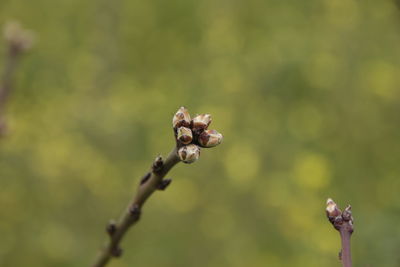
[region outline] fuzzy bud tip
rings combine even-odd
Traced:
[[[184,127],[190,127],[191,122],[191,118],[189,113],[187,109],[185,107],[181,107],[176,113],[173,118],[173,125],[174,129],[176,129],[183,126]]]
[[[12,21],[7,23],[4,27],[4,38],[15,48],[21,51],[25,51],[31,48],[35,40],[35,37],[32,31],[22,28],[20,24],[18,22]]]
[[[327,203],[326,211],[328,216],[331,217],[335,217],[340,215],[341,213],[341,212],[336,203],[330,198],[328,198]]]
[[[346,221],[353,221],[351,209],[351,207],[349,204],[345,209],[342,214],[343,219]]]
[[[222,142],[223,138],[222,134],[215,130],[205,130],[205,131],[201,133],[198,139],[199,144],[203,147],[208,147],[206,148],[213,147],[214,147],[218,145]]]
[[[198,130],[202,130],[207,129],[207,128],[211,122],[212,121],[211,116],[210,114],[200,114],[193,118],[193,129]]]
[[[197,145],[191,144],[186,146],[181,147],[178,151],[178,154],[181,160],[185,163],[192,163],[199,159],[200,153],[200,149]]]
[[[183,144],[188,144],[192,142],[193,137],[191,129],[190,129],[186,127],[179,127],[177,130],[177,137],[178,141],[179,141]]]

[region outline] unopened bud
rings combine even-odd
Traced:
[[[213,147],[218,145],[222,142],[223,138],[222,134],[215,130],[205,130],[205,131],[201,133],[198,139],[199,144],[203,147]]]
[[[327,203],[326,212],[328,217],[335,217],[341,215],[341,212],[337,205],[332,199],[328,198]]]
[[[211,115],[209,114],[200,114],[193,118],[193,129],[196,130],[200,130],[207,129],[207,128],[211,122]]]
[[[15,48],[21,51],[25,51],[27,50],[33,45],[34,41],[34,34],[30,31],[22,28],[18,22],[8,22],[4,27],[4,38]]]
[[[183,144],[188,144],[192,142],[193,137],[191,129],[190,129],[186,127],[179,127],[177,131],[177,139]]]
[[[186,127],[190,127],[191,119],[190,115],[188,111],[185,107],[181,107],[176,113],[173,118],[173,125],[174,129],[176,129],[183,126]]]
[[[178,154],[181,160],[185,163],[192,163],[199,159],[200,153],[200,149],[197,145],[191,144],[186,146],[181,147],[178,151]]]
[[[346,221],[351,221],[353,220],[352,216],[351,207],[349,204],[345,209],[342,214],[343,219]]]

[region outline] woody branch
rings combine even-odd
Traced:
[[[200,147],[206,148],[213,147],[221,143],[222,139],[222,135],[214,130],[206,130],[211,122],[211,116],[207,114],[198,115],[191,120],[188,110],[182,106],[173,117],[173,126],[176,145],[164,161],[160,155],[155,159],[148,173],[144,175],[140,181],[136,195],[133,197],[118,223],[113,222],[109,223],[106,228],[109,238],[105,245],[94,262],[93,267],[101,267],[106,265],[112,257],[121,257],[122,251],[119,244],[127,232],[130,227],[137,223],[140,217],[142,208],[146,200],[157,190],[165,190],[167,186],[171,183],[171,179],[163,179],[175,165],[181,161],[185,163],[192,163],[199,159],[200,153]]]
[[[354,231],[353,224],[354,219],[353,219],[350,205],[347,206],[343,212],[339,208],[333,200],[329,198],[327,201],[327,205],[326,212],[328,219],[337,231],[339,231],[340,235],[342,248],[339,254],[339,258],[342,262],[343,267],[352,267],[351,251],[351,247],[350,242],[351,236]]]
[[[4,135],[6,131],[5,110],[5,106],[13,87],[13,79],[15,75],[17,65],[20,57],[25,51],[29,50],[32,45],[34,37],[32,32],[24,29],[16,22],[10,22],[4,26],[4,38],[6,42],[6,52],[3,72],[0,78],[0,136]]]

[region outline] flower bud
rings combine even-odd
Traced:
[[[191,144],[186,146],[181,147],[178,151],[178,154],[181,160],[185,163],[192,163],[199,159],[200,153],[200,149],[197,145]]]
[[[30,31],[22,28],[18,22],[8,22],[4,27],[4,37],[13,47],[19,51],[25,51],[27,50],[33,45],[34,41],[34,34]]]
[[[196,130],[200,130],[207,129],[207,128],[211,122],[211,115],[209,114],[200,114],[193,118],[193,129]]]
[[[326,212],[328,217],[335,217],[341,215],[341,212],[337,205],[332,199],[328,198],[327,203]]]
[[[190,115],[188,111],[185,107],[181,107],[176,113],[173,118],[173,125],[174,129],[176,129],[182,126],[186,127],[190,127],[191,119]]]
[[[349,204],[345,209],[342,214],[342,218],[346,221],[351,221],[353,220],[352,216],[351,207]]]
[[[198,139],[199,144],[203,147],[213,147],[218,145],[222,142],[223,138],[222,134],[218,132],[215,130],[205,130],[205,131],[201,133]]]
[[[193,138],[191,129],[190,129],[186,127],[179,127],[177,131],[177,138],[181,143],[186,145],[187,144],[191,143]]]

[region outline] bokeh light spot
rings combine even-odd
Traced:
[[[323,156],[319,154],[311,153],[300,155],[296,160],[294,167],[293,174],[295,181],[301,186],[311,189],[319,189],[324,187],[328,185],[330,181],[331,175],[331,170],[330,165],[327,159]]]
[[[256,149],[248,146],[244,146],[240,144],[236,144],[228,150],[224,164],[229,177],[234,184],[243,185],[252,181],[258,173],[260,168],[260,156]]]
[[[172,209],[178,212],[183,213],[188,212],[194,209],[198,205],[199,197],[198,187],[192,180],[186,179],[181,179],[178,181],[174,181],[172,185],[168,189],[169,193],[168,196],[164,199],[167,205]]]

